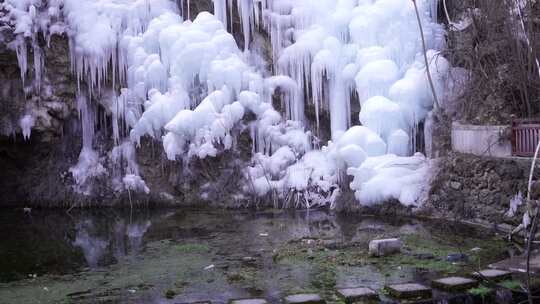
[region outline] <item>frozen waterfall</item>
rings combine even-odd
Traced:
[[[79,82],[84,81],[89,87],[80,89],[80,105],[84,144],[79,164],[71,170],[81,180],[103,172],[91,143],[93,131],[90,102],[93,95],[107,95],[107,106],[113,117],[114,139],[117,153],[140,143],[141,137],[148,136],[160,141],[169,160],[212,157],[236,147],[235,130],[249,112],[257,118],[248,125],[253,143],[253,162],[245,169],[246,191],[262,196],[272,193],[296,206],[334,205],[341,192],[346,173],[354,178],[350,186],[361,204],[370,205],[394,198],[406,205],[419,206],[430,162],[415,150],[416,129],[433,108],[433,99],[427,78],[419,29],[412,0],[213,0],[214,14],[204,12],[191,17],[189,10],[195,0],[49,0],[49,10],[41,10],[42,0],[6,0],[3,6],[17,22],[17,33],[23,37],[34,37],[37,31],[68,34],[73,72]],[[437,0],[417,0],[427,42],[430,68],[436,89],[441,91],[450,65],[437,51],[445,47],[445,30],[437,21]],[[272,55],[271,71],[264,71],[249,60],[260,45],[252,42],[260,32],[267,33]],[[308,127],[305,111],[308,105],[315,109],[315,128],[323,128],[319,121],[323,113],[330,117],[331,140],[321,146]],[[124,178],[125,188],[149,191],[132,161]],[[23,39],[12,46],[18,55],[22,78],[26,78],[27,46]],[[241,51],[231,31],[233,14],[239,16],[245,47]],[[280,114],[271,103],[278,91],[284,108]],[[360,111],[358,119],[351,119],[353,103],[358,103]],[[104,92],[112,85],[113,94]],[[362,125],[352,125],[352,121],[359,121]]]

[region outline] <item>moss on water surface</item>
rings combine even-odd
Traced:
[[[300,242],[292,243],[280,248],[273,260],[290,265],[307,264],[318,269],[324,269],[334,273],[341,266],[358,267],[373,266],[385,275],[393,273],[403,268],[414,268],[442,274],[453,274],[491,262],[499,256],[504,255],[506,248],[505,243],[494,239],[468,240],[457,246],[448,243],[439,239],[422,235],[408,234],[401,237],[404,247],[401,254],[396,254],[384,257],[369,257],[367,250],[367,244],[350,244],[339,250],[330,250],[320,245],[308,246]],[[447,255],[464,252],[468,258],[467,262],[455,263],[447,261]]]
[[[180,253],[196,253],[200,254],[204,253],[208,253],[210,250],[209,246],[205,244],[191,243],[187,243],[189,244],[179,244],[174,246],[176,250]]]

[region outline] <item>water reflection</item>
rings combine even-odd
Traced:
[[[95,268],[98,266],[98,262],[102,259],[108,246],[110,242],[94,234],[96,229],[92,220],[87,219],[77,224],[77,232],[75,240],[74,245],[81,248],[83,252],[85,258],[87,262],[90,267]]]
[[[101,266],[105,266],[113,262],[118,262],[130,257],[134,256],[141,252],[143,243],[143,237],[152,225],[151,219],[141,218],[130,219],[129,223],[123,217],[116,217],[104,227],[97,227],[96,223],[98,220],[94,217],[86,217],[76,224],[76,233],[73,245],[81,250],[89,267],[94,269]],[[105,228],[112,226],[110,230]]]
[[[48,274],[78,274],[77,280],[86,280],[81,288],[79,282],[68,288],[63,285],[57,289],[70,289],[63,294],[79,294],[79,298],[72,300],[78,303],[84,298],[91,304],[98,296],[120,298],[120,303],[166,303],[165,292],[171,289],[180,294],[175,298],[176,303],[210,300],[217,303],[225,303],[231,298],[259,296],[276,301],[293,286],[308,289],[331,289],[335,287],[370,286],[377,288],[388,282],[422,281],[426,273],[418,273],[413,269],[379,269],[380,265],[365,264],[361,257],[362,251],[372,238],[412,235],[429,238],[434,234],[448,236],[448,231],[440,231],[444,226],[409,220],[388,221],[382,218],[335,215],[322,211],[296,212],[268,211],[264,212],[200,210],[150,211],[139,211],[132,214],[106,210],[95,212],[80,211],[69,216],[63,213],[35,212],[31,223],[22,225],[16,214],[6,215],[0,213],[0,267],[0,277],[9,282],[27,278],[29,273]],[[473,237],[470,231],[458,234]],[[89,266],[91,271],[80,271]]]

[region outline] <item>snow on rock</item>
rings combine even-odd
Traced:
[[[146,194],[150,193],[150,189],[146,184],[146,183],[140,175],[139,166],[136,157],[136,151],[134,143],[130,141],[124,141],[123,143],[113,148],[108,157],[113,165],[113,184],[116,192],[121,192],[124,190],[128,190],[136,192],[146,193]]]
[[[398,200],[404,205],[418,207],[421,203],[421,196],[425,183],[426,176],[428,176],[429,164],[427,159],[422,155],[418,153],[411,157],[401,157],[391,154],[368,158],[359,168],[349,168],[347,173],[355,178],[350,186],[359,202],[364,205],[371,205],[392,199]]]
[[[275,56],[278,60],[278,71],[290,76],[302,87],[311,85],[311,99],[316,109],[317,125],[320,110],[330,113],[333,144],[328,145],[327,152],[337,156],[338,170],[344,166],[353,174],[365,164],[374,163],[387,153],[408,157],[414,149],[413,142],[418,125],[433,107],[433,100],[427,79],[418,27],[413,4],[410,0],[346,1],[301,1],[283,0],[277,5],[269,4],[266,25],[271,35]],[[435,21],[437,7],[435,1],[417,1],[426,37],[430,67],[437,91],[441,96],[450,65],[436,50],[444,47],[444,29]],[[379,187],[378,180],[409,173],[397,164],[387,163],[388,169],[372,170],[370,174],[355,179],[355,189],[360,202],[372,203],[394,198],[410,205],[415,200],[413,191],[400,189],[408,183],[396,183],[392,195],[382,193],[384,187]],[[360,119],[363,127],[349,125],[351,96],[356,91],[361,106]],[[414,172],[423,172],[419,169]]]
[[[126,163],[120,167],[129,174],[139,175],[139,167],[136,160],[136,151],[134,145],[130,141],[126,141],[120,145],[113,148],[110,154],[110,158],[113,163],[117,164]]]
[[[148,135],[157,138],[164,134],[163,142],[168,158],[173,160],[180,156],[215,157],[221,149],[230,150],[233,144],[231,132],[249,110],[258,116],[258,142],[267,142],[260,145],[261,149],[269,148],[272,141],[275,149],[288,143],[298,146],[307,146],[304,142],[298,143],[297,136],[280,132],[278,125],[283,121],[281,115],[273,110],[264,100],[271,101],[271,96],[278,87],[283,89],[286,98],[295,98],[297,88],[290,78],[284,76],[265,79],[246,63],[232,36],[226,32],[222,24],[211,14],[204,12],[198,15],[193,22],[183,20],[169,11],[151,21],[146,32],[142,36],[125,37],[124,41],[128,46],[128,82],[133,100],[132,104],[141,104],[145,110],[140,114],[134,106],[130,111],[137,118],[131,133],[132,140],[139,142],[141,136]],[[158,68],[156,73],[149,72],[149,61],[154,62]],[[162,65],[164,67],[166,82],[162,80]],[[199,94],[193,95],[193,90],[202,90]]]
[[[410,139],[409,135],[402,129],[394,130],[390,135],[388,139],[388,154],[394,154],[400,156],[407,156],[411,153],[408,148],[409,147]]]
[[[384,95],[393,83],[397,81],[399,76],[399,68],[393,60],[378,60],[370,62],[363,67],[361,69],[356,76],[355,80],[358,92],[361,102],[366,100],[371,97],[378,95]]]
[[[230,138],[230,133],[233,127],[241,120],[245,113],[244,107],[238,102],[231,103],[231,94],[225,85],[222,90],[215,91],[206,98],[193,110],[181,110],[164,128],[170,133],[166,136],[176,136],[182,138],[183,141],[190,141],[188,156],[194,155],[203,159],[209,156],[213,157],[217,156],[218,150],[215,145],[218,144],[223,144],[226,150],[232,148],[232,142]],[[184,152],[180,150],[172,151],[167,149],[167,155],[181,154]],[[177,149],[182,145],[178,145],[173,149]]]
[[[79,156],[79,159],[77,164],[69,169],[76,183],[75,187],[75,191],[82,194],[89,195],[92,189],[91,180],[92,178],[96,178],[107,174],[106,170],[103,166],[99,156],[97,152],[90,148],[83,148]]]
[[[357,167],[361,165],[367,158],[367,155],[365,151],[358,145],[354,144],[350,144],[350,145],[345,146],[339,150],[339,154],[341,158],[345,163],[347,167]]]
[[[140,192],[142,192],[148,194],[150,193],[150,189],[147,186],[145,182],[140,176],[132,174],[127,174],[123,179],[123,181],[125,188],[131,191]]]
[[[311,151],[307,153],[298,161],[294,154],[289,148],[280,148],[274,155],[270,156],[259,153],[255,156],[256,161],[254,166],[249,168],[246,174],[250,183],[244,187],[246,191],[253,191],[260,196],[267,195],[271,193],[282,201],[282,205],[276,207],[284,207],[307,208],[315,206],[334,206],[339,192],[339,173],[337,170],[336,160],[328,153],[324,151]]]
[[[340,148],[350,145],[356,145],[360,147],[365,151],[368,156],[379,156],[385,154],[387,150],[387,146],[386,144],[379,135],[370,129],[364,126],[353,126],[342,135],[337,142],[337,143]]]
[[[405,126],[400,105],[382,96],[376,96],[367,100],[363,105],[360,112],[360,121],[363,125],[376,133],[388,142],[390,135],[396,130],[405,128]]]

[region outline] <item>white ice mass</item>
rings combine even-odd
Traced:
[[[169,160],[214,157],[238,145],[233,130],[241,124],[248,113],[257,118],[248,124],[253,142],[253,162],[245,171],[245,191],[262,196],[271,194],[280,198],[282,206],[312,207],[318,205],[333,205],[346,186],[350,187],[360,204],[370,205],[393,199],[409,206],[419,206],[429,169],[429,161],[415,150],[417,126],[433,108],[433,97],[428,83],[420,34],[412,0],[213,0],[215,15],[203,11],[191,21],[189,13],[178,8],[190,8],[190,0],[5,0],[0,6],[9,12],[19,37],[11,46],[17,52],[22,78],[26,79],[28,43],[34,48],[34,56],[42,56],[34,42],[39,31],[48,35],[66,33],[69,37],[73,71],[79,81],[86,81],[89,89],[80,88],[80,106],[85,142],[79,163],[71,169],[78,183],[103,172],[99,158],[91,147],[93,122],[86,117],[92,95],[108,96],[105,103],[112,115],[115,145],[110,159],[129,159],[117,182],[126,189],[149,192],[130,154],[143,136],[149,136],[161,142]],[[445,30],[437,21],[437,0],[417,0],[427,42],[430,67],[435,86],[441,96],[450,65],[437,51],[444,48]],[[253,58],[259,58],[261,43],[255,43],[258,31],[268,33],[272,56],[271,70],[262,70],[263,64],[253,64]],[[313,134],[317,134],[323,112],[330,116],[331,142],[320,144]],[[233,11],[239,15],[245,48],[241,50],[230,31]],[[305,115],[307,105],[315,109],[316,121],[311,130]],[[280,113],[271,105],[275,92],[280,93],[284,113]],[[26,137],[30,135],[31,120],[25,116],[20,124]],[[358,119],[351,119],[352,103],[359,103],[360,111]],[[106,80],[113,82],[113,92],[104,92]],[[42,71],[42,60],[34,60],[35,70]],[[359,121],[362,125],[352,125],[351,121]],[[353,180],[347,185],[348,174]]]

